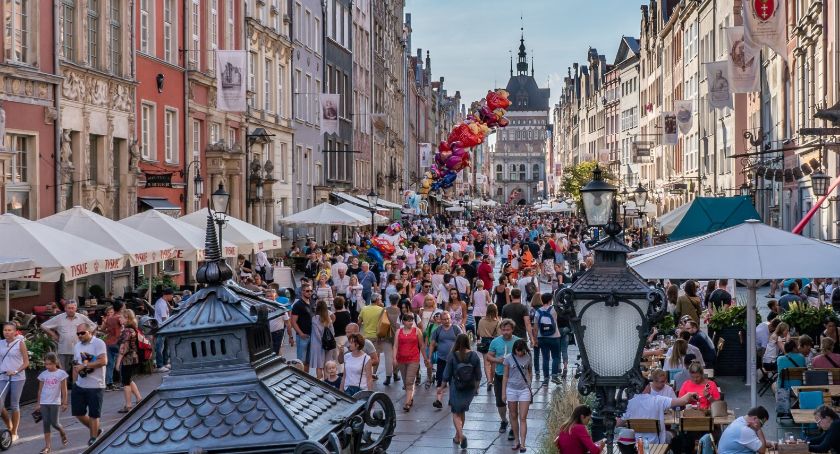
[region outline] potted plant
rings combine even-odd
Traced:
[[[55,351],[56,345],[52,338],[39,329],[26,336],[25,342],[29,355],[30,366],[26,371],[26,380],[21,395],[21,404],[27,404],[37,401],[38,382],[37,377],[45,369],[44,358],[47,353]]]
[[[817,340],[822,332],[825,321],[830,319],[838,322],[840,319],[830,306],[813,307],[806,303],[791,302],[789,306],[789,309],[780,315],[780,319],[789,325],[791,330],[795,330],[799,334],[806,334]]]
[[[673,314],[666,314],[659,322],[654,325],[658,331],[658,335],[673,335],[676,326]]]
[[[105,292],[103,288],[100,286],[95,284],[89,287],[89,293],[91,297],[96,299],[97,301],[101,301],[103,300],[105,296]]]
[[[717,355],[715,363],[715,376],[743,376],[746,372],[746,345],[745,336],[747,327],[746,306],[730,306],[713,314],[710,319],[708,327],[714,334],[713,342],[717,351]],[[756,310],[756,323],[760,322],[761,318]]]

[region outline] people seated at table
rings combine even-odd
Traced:
[[[604,440],[594,443],[587,429],[588,426],[591,421],[592,411],[587,405],[580,405],[574,409],[570,416],[561,424],[555,442],[558,452],[566,454],[600,454],[603,449],[605,444]]]
[[[759,453],[763,454],[769,449],[773,449],[773,444],[768,442],[762,430],[762,428],[769,418],[769,413],[764,407],[759,406],[753,408],[748,411],[746,416],[739,417],[724,430],[718,443],[718,452],[729,454],[746,454]]]
[[[812,362],[812,367],[815,369],[819,369],[840,368],[840,354],[834,352],[836,344],[833,338],[827,337],[821,337],[820,354],[815,357]]]
[[[693,345],[699,349],[703,359],[704,367],[713,367],[716,359],[716,352],[714,344],[707,334],[699,329],[699,324],[692,320],[686,323],[687,330],[691,335],[691,339],[689,340],[689,344]]]
[[[824,331],[820,334],[820,339],[829,338],[834,341],[834,353],[840,354],[840,327],[837,326],[837,322],[830,318],[829,318],[824,321]]]
[[[814,418],[817,425],[823,432],[809,441],[808,447],[810,452],[815,453],[826,453],[831,452],[835,453],[840,452],[840,417],[831,407],[821,406],[814,411]]]
[[[775,317],[774,319],[763,322],[756,326],[756,351],[757,355],[756,358],[763,359],[769,339],[771,334],[782,321]],[[759,364],[759,369],[762,369]]]
[[[720,390],[714,381],[710,380],[705,377],[703,367],[697,362],[693,362],[688,368],[690,379],[684,382],[680,388],[679,395],[681,397],[694,393],[699,395],[698,407],[703,410],[709,410],[713,401],[720,400]]]
[[[797,340],[798,344],[798,348],[797,351],[802,354],[806,361],[806,367],[810,368],[814,357],[815,357],[814,346],[814,342],[812,338],[806,334],[804,334],[799,336]]]
[[[683,359],[688,352],[687,348],[688,344],[684,339],[677,339],[674,344],[666,355],[663,369],[667,371],[684,369]]]
[[[777,387],[789,389],[793,386],[800,386],[803,382],[799,379],[788,379],[783,381],[783,370],[790,368],[803,368],[807,366],[805,357],[798,351],[798,343],[794,340],[789,340],[784,345],[784,354],[778,357],[776,365],[778,371],[777,382]]]
[[[691,338],[691,333],[686,330],[679,333],[678,338],[685,340],[688,344],[687,345],[687,354],[691,354],[695,355],[696,360],[700,362],[705,368],[705,365],[702,358],[702,354],[700,350],[695,346],[688,343]],[[670,356],[673,346],[666,353],[666,357]]]
[[[766,371],[776,371],[776,360],[780,354],[784,351],[784,345],[789,339],[789,326],[787,323],[781,322],[770,336],[762,360],[762,368]]]
[[[655,369],[650,372],[650,382],[644,391],[653,395],[657,395],[674,399],[677,398],[675,391],[668,383],[668,372],[661,369]]]
[[[688,371],[689,368],[692,363],[696,362],[699,364],[698,358],[693,354],[689,353],[683,359],[684,368],[677,373],[673,379],[674,387],[675,391],[681,389],[683,383],[691,379],[691,377]]]
[[[638,433],[636,434],[652,443],[669,443],[674,435],[666,430],[665,419],[665,412],[671,408],[684,407],[689,404],[697,402],[698,398],[697,393],[689,392],[678,398],[672,398],[646,393],[637,394],[628,401],[626,411],[617,424],[621,426],[626,424],[626,420],[637,419],[655,419],[659,420],[660,433]]]

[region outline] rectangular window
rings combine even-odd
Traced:
[[[64,58],[71,61],[75,61],[75,33],[74,29],[75,19],[75,0],[62,0],[61,8],[61,29],[62,53]]]
[[[199,0],[192,0],[191,11],[191,35],[192,47],[187,53],[189,57],[190,67],[192,69],[200,69],[200,5]]]
[[[166,109],[165,112],[164,122],[165,140],[164,146],[165,150],[165,162],[172,164],[177,163],[178,159],[177,154],[178,150],[177,141],[177,131],[178,127],[177,112],[170,109]]]
[[[321,23],[320,19],[316,18],[315,17],[314,36],[315,40],[314,44],[314,48],[316,53],[321,53]]]
[[[302,172],[296,172],[296,163],[298,167],[301,163],[302,157],[302,146],[298,145],[297,144],[293,158],[292,172],[296,177],[296,182],[300,184],[300,176]]]
[[[310,30],[311,30],[312,26],[312,16],[311,12],[307,9],[304,15],[304,22],[302,22],[303,31],[303,40],[308,48],[313,48],[314,46]]]
[[[122,19],[121,0],[110,0],[110,12],[109,31],[110,35],[109,46],[111,73],[115,75],[122,75],[122,46],[121,25]]]
[[[280,34],[282,33],[281,28],[281,15],[282,15],[279,4],[279,0],[272,0],[271,12],[272,22],[272,27],[276,33]]]
[[[301,82],[302,74],[300,70],[295,70],[294,88],[296,92],[293,94],[294,102],[294,117],[297,119],[302,119],[301,114],[301,99],[308,100],[309,94],[303,92]]]
[[[210,21],[209,28],[210,50],[208,53],[208,67],[211,68],[211,72],[215,71],[215,50],[218,49],[218,0],[210,0]]]
[[[5,33],[4,37],[5,55],[6,60],[21,63],[25,63],[29,62],[30,35],[30,4],[29,0],[4,0],[4,7]]]
[[[218,143],[221,139],[221,124],[214,122],[210,124],[209,135],[209,143],[214,144]]]
[[[271,88],[273,84],[272,71],[273,73],[273,63],[270,59],[266,59],[264,63],[264,77],[263,84],[264,88],[263,103],[263,110],[267,112],[271,112],[273,105],[272,89]]]
[[[98,173],[99,169],[99,154],[98,152],[102,136],[91,134],[89,136],[88,161],[88,179],[91,184],[99,184],[99,177]]]
[[[317,97],[312,94],[312,80],[311,75],[307,74],[305,84],[304,89],[307,94],[307,99],[312,99]],[[310,103],[305,103],[304,108],[304,119],[308,122],[312,122],[312,117],[313,113],[310,107]]]
[[[234,0],[226,0],[226,16],[225,39],[225,49],[234,49]]]
[[[11,152],[11,160],[6,168],[6,179],[9,184],[27,183],[29,181],[28,176],[28,152],[30,151],[29,142],[29,136],[7,134],[5,138],[5,146],[7,150]]]
[[[296,2],[294,6],[294,20],[293,24],[294,30],[294,39],[301,41],[301,10],[302,8],[300,3]]]
[[[236,143],[238,141],[236,140],[237,134],[237,130],[233,128],[228,128],[228,146],[232,148]]]
[[[201,124],[201,120],[193,120],[192,125],[192,157],[197,161],[200,156],[200,146]]]
[[[312,101],[312,108],[315,113],[319,112],[320,106],[318,105],[319,101],[319,95],[321,92],[321,81],[315,80],[315,94],[311,97]],[[316,114],[314,120],[314,124],[320,125],[320,121],[321,117],[320,115]]]
[[[177,36],[177,14],[175,0],[164,0],[163,36],[164,44],[164,61],[174,64],[177,64],[177,50],[176,46]]]
[[[287,160],[288,158],[287,144],[282,142],[280,144],[280,152],[279,173],[280,181],[286,182],[287,178]]]
[[[153,0],[140,0],[140,51],[147,54],[151,54],[151,35],[150,28],[152,25],[152,12],[151,7]]]
[[[90,67],[99,68],[99,58],[98,53],[100,48],[99,39],[99,16],[100,12],[99,7],[99,0],[88,0],[88,22],[87,38],[88,62]]]
[[[285,73],[285,68],[282,64],[278,66],[277,85],[277,113],[281,118],[286,116],[285,115],[283,103],[283,89]]]
[[[155,147],[153,142],[154,140],[154,128],[155,122],[154,111],[154,107],[144,103],[141,108],[141,158],[145,160],[155,160],[154,151]]]

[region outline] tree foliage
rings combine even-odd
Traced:
[[[594,170],[597,163],[594,161],[586,161],[574,166],[564,169],[562,184],[563,191],[574,198],[579,207],[581,206],[580,189],[592,180]],[[603,178],[608,182],[612,184],[616,184],[616,179],[614,175],[609,172],[606,168],[602,166]]]

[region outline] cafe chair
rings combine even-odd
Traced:
[[[800,383],[804,383],[804,375],[807,370],[806,368],[791,367],[782,370],[781,374],[781,378],[780,385],[783,387],[788,388],[792,386],[790,382],[797,381]]]
[[[815,409],[824,404],[824,396],[822,391],[801,391],[799,394],[799,409]]]
[[[840,368],[833,368],[829,369],[824,369],[828,374],[829,372],[830,380],[831,380],[830,384],[835,385],[840,385]]]
[[[626,422],[629,428],[634,430],[636,434],[643,433],[653,433],[657,434],[657,443],[664,443],[664,441],[658,439],[661,430],[660,425],[660,421],[657,419],[628,419]]]
[[[809,454],[808,443],[799,443],[797,444],[782,444],[778,445],[777,450],[777,454]]]
[[[825,370],[807,370],[804,374],[804,384],[809,386],[822,385],[829,385],[829,371]]]
[[[681,432],[692,432],[711,433],[713,430],[713,417],[682,417],[680,420],[680,428]]]

